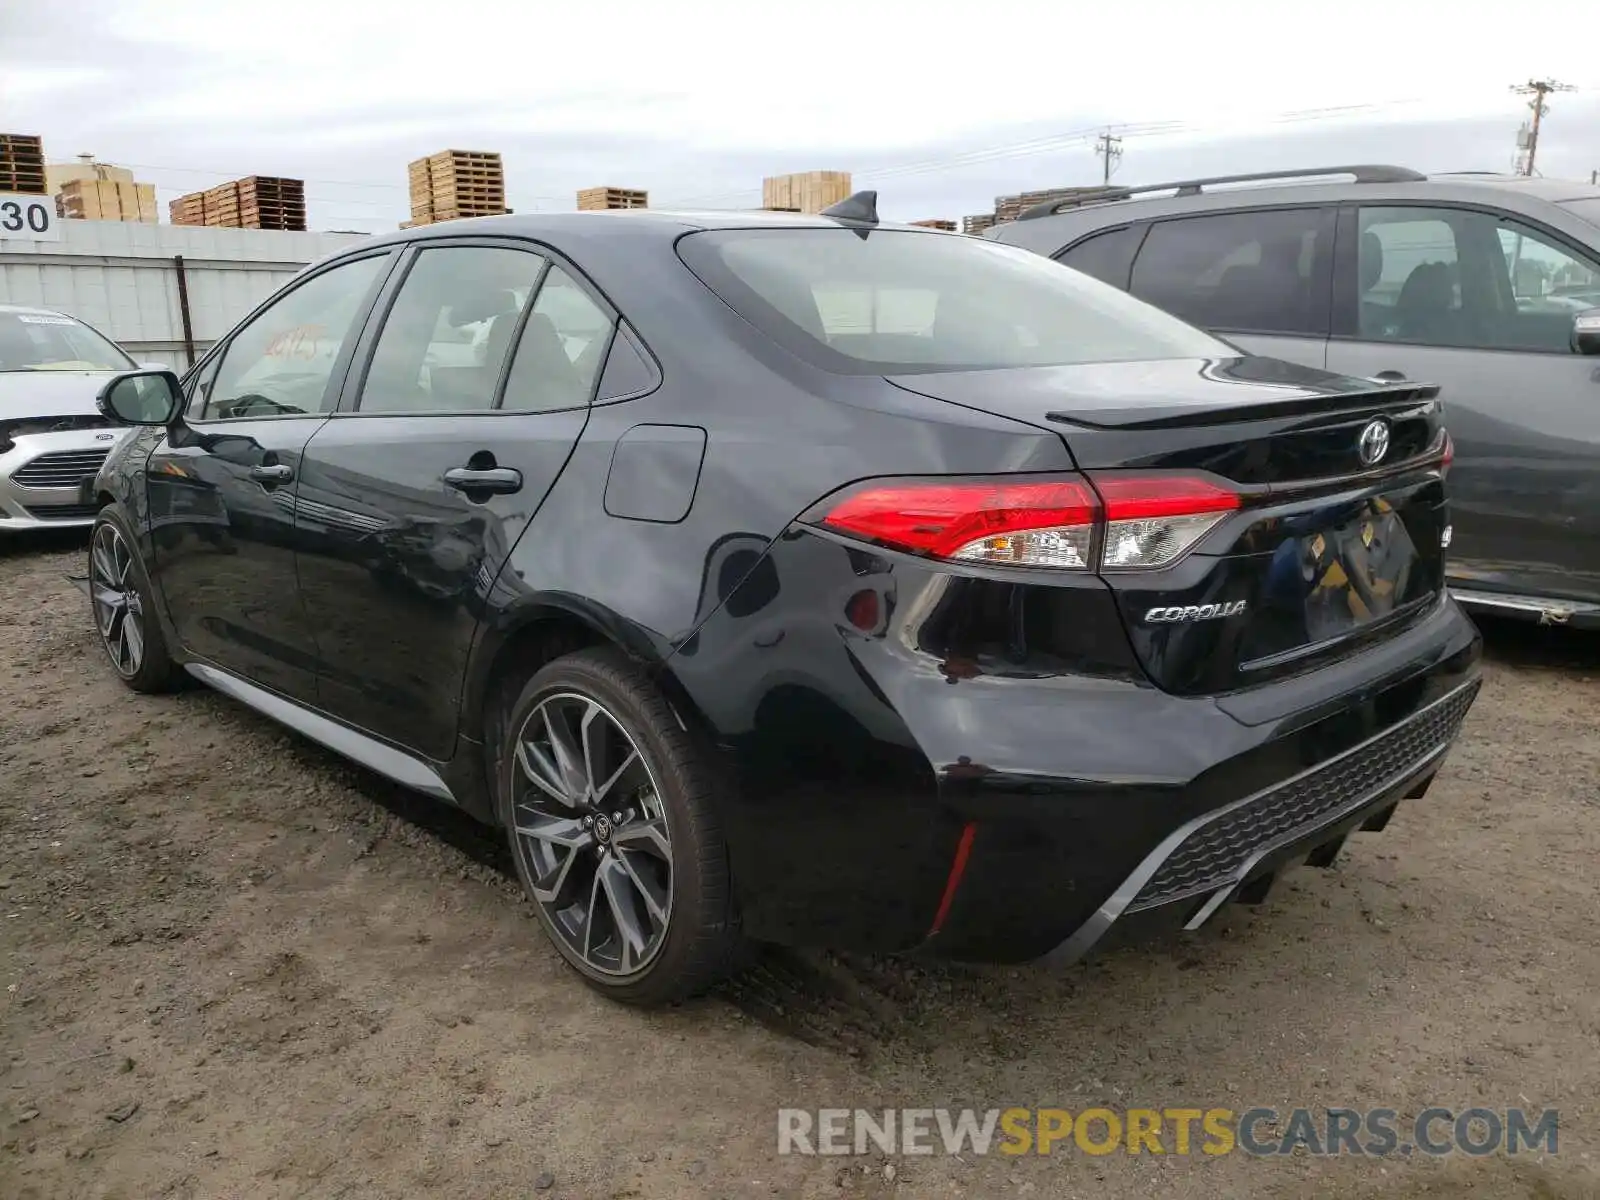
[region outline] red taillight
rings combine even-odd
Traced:
[[[828,510],[821,523],[839,532],[934,557],[1012,563],[1029,561],[1016,556],[1022,542],[1038,542],[1035,551],[1048,559],[1052,554],[1061,561],[1040,561],[1033,565],[1087,567],[1090,537],[1099,505],[1094,493],[1080,477],[1057,480],[1021,482],[900,482],[869,486],[848,495]],[[1054,534],[1066,534],[1053,549],[1043,544]]]
[[[1186,474],[1112,472],[1029,480],[897,481],[868,484],[846,494],[820,516],[820,524],[835,531],[898,549],[956,561],[1064,569],[1146,569],[1171,565],[1241,502],[1237,493],[1206,477]]]
[[[1447,474],[1453,462],[1454,451],[1453,440],[1447,431],[1442,431],[1442,446],[1440,454],[1440,469],[1441,475]]]

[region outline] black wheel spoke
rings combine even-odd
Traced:
[[[137,618],[130,612],[125,612],[122,622],[122,635],[127,652],[130,669],[136,669],[143,656],[143,635],[142,628]]]
[[[670,863],[670,843],[663,819],[652,819],[628,824],[619,829],[613,839],[616,844],[627,849],[652,855]]]
[[[583,765],[583,751],[574,739],[562,713],[547,705],[544,710],[545,726],[555,765],[568,795],[576,799],[588,797],[588,781]]]
[[[560,771],[544,752],[525,738],[518,740],[517,751],[518,761],[524,777],[551,798],[570,807],[574,806],[562,780]]]
[[[602,862],[597,874],[607,904],[617,939],[617,953],[622,971],[630,971],[642,958],[647,947],[647,935],[636,906],[636,893],[626,872],[614,858],[609,857]]]
[[[514,743],[517,781],[514,799],[516,843],[531,893],[556,937],[590,970],[610,976],[632,976],[649,965],[661,948],[672,912],[672,872],[670,832],[649,765],[630,734],[603,704],[588,696],[564,692],[543,699],[526,718]]]
[[[635,856],[627,851],[618,851],[615,860],[653,919],[664,923],[667,915],[667,908],[670,898],[665,887],[654,878],[651,863],[636,860]]]

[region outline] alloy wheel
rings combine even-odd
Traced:
[[[136,586],[132,550],[114,525],[103,521],[95,530],[91,548],[91,598],[97,626],[104,646],[116,669],[126,678],[138,673],[145,656],[145,626],[141,600]]]
[[[611,978],[633,976],[651,964],[664,942],[672,910],[673,879],[670,832],[656,779],[631,735],[603,705],[588,696],[567,692],[547,696],[528,715],[516,737],[513,803],[514,828],[535,899],[568,951],[591,971]]]

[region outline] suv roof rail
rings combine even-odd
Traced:
[[[1198,195],[1207,187],[1226,184],[1309,178],[1339,175],[1351,176],[1356,183],[1389,183],[1426,181],[1427,176],[1409,168],[1376,163],[1238,174],[1125,187],[1094,195],[1047,202],[1030,207],[1019,214],[1018,221],[1047,216],[1071,208],[1123,200],[1145,193],[1175,191],[1180,195]]]

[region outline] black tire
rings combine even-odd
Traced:
[[[119,505],[113,502],[100,510],[91,535],[88,559],[91,616],[103,651],[125,685],[139,693],[159,693],[177,690],[185,677],[170,654],[157,612],[153,591],[128,520]],[[108,582],[117,584],[117,595],[133,600],[121,604],[121,616],[107,621],[108,605],[102,601],[111,593],[103,586]],[[137,618],[139,633],[137,655],[129,654],[132,642],[124,625]],[[118,558],[119,549],[126,557]]]
[[[640,1006],[666,1005],[703,992],[740,966],[746,946],[733,899],[729,865],[718,806],[721,777],[704,745],[681,726],[663,694],[637,665],[613,648],[591,648],[568,654],[545,665],[529,679],[508,711],[498,758],[497,799],[520,880],[552,944],[586,983],[612,999]],[[559,760],[548,721],[579,708],[589,717],[596,705],[610,724],[594,737],[618,749],[613,761],[627,761],[626,747],[636,751],[639,763],[612,774],[613,783],[645,780],[639,788],[603,794],[600,807],[569,804],[534,786],[527,759],[519,760],[518,747],[529,727],[528,753],[548,764]],[[590,932],[610,926],[614,948],[626,942],[617,895],[601,878],[602,864],[638,881],[642,873],[670,861],[665,919],[656,923],[641,886],[633,891],[632,915],[654,930],[653,952],[631,972],[599,966],[578,948],[577,922]],[[602,842],[600,829],[589,831],[590,844],[581,846],[527,836],[519,827],[544,824],[567,813],[604,822],[617,842]],[[664,824],[671,847],[651,846],[648,862],[638,857],[639,834]],[[588,892],[588,916],[576,915],[582,900],[566,905],[567,890]],[[551,901],[540,899],[537,883],[560,879]],[[588,776],[607,773],[590,769],[588,739],[580,750]],[[611,826],[613,806],[625,818]],[[626,742],[613,737],[613,725],[626,735]],[[549,740],[540,748],[540,729]]]

